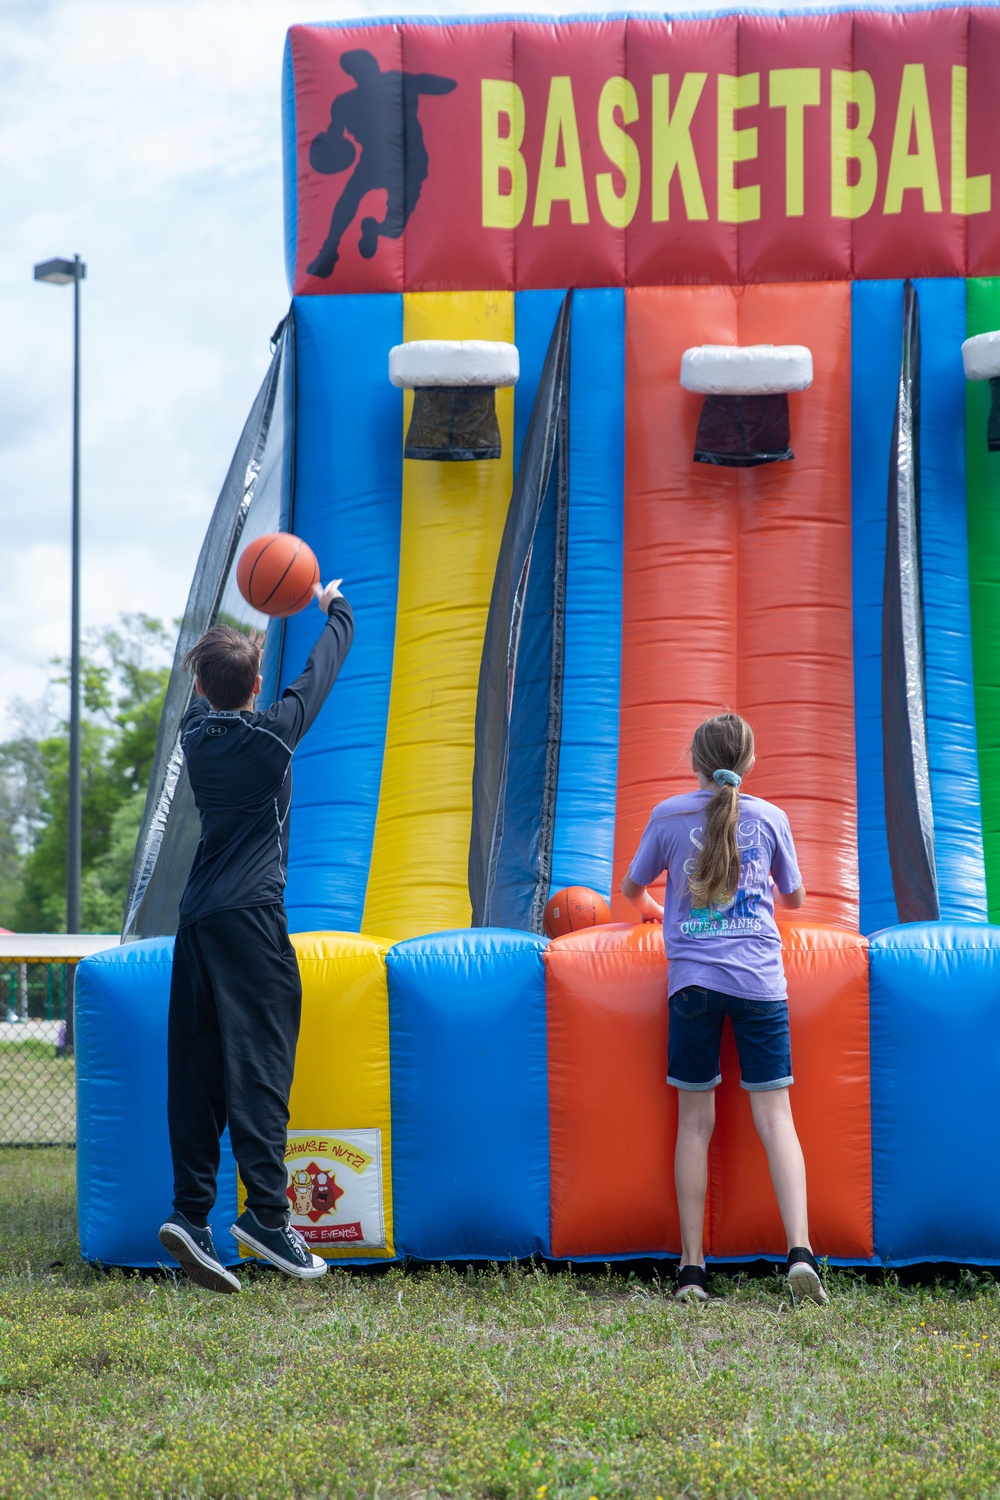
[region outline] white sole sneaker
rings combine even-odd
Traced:
[[[709,1302],[709,1293],[699,1286],[690,1285],[676,1290],[673,1295],[675,1300],[681,1303],[695,1302],[703,1304]]]
[[[161,1228],[158,1235],[160,1242],[179,1264],[189,1279],[203,1288],[222,1293],[236,1293],[242,1290],[240,1280],[219,1262],[205,1255],[196,1242],[181,1226],[168,1221]]]
[[[707,1271],[704,1266],[693,1264],[685,1264],[678,1268],[678,1282],[674,1291],[674,1300],[683,1303],[695,1302],[704,1303],[709,1300],[707,1285]]]
[[[328,1267],[326,1260],[310,1252],[311,1266],[307,1267],[296,1265],[257,1239],[241,1225],[235,1224],[231,1226],[230,1232],[239,1244],[256,1256],[274,1266],[286,1274],[299,1279],[315,1279],[327,1273]]]
[[[830,1299],[817,1272],[806,1262],[797,1262],[788,1269],[786,1283],[795,1302],[810,1300],[819,1305],[827,1304]]]

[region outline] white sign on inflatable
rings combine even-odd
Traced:
[[[321,1252],[326,1248],[349,1246],[368,1249],[386,1247],[382,1184],[381,1129],[360,1128],[343,1130],[289,1131],[284,1159],[289,1179],[287,1192],[291,1207],[291,1222],[314,1251]]]

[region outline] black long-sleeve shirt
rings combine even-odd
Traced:
[[[201,824],[201,838],[180,905],[179,922],[182,926],[218,911],[283,903],[288,851],[288,818],[292,789],[291,762],[292,752],[315,720],[339,672],[354,637],[353,614],[346,598],[332,600],[326,623],[302,674],[285,690],[280,700],[264,712],[214,710],[203,696],[196,698],[182,720],[181,743]]]

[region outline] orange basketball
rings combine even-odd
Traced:
[[[319,580],[319,567],[315,555],[306,543],[288,532],[263,534],[247,545],[239,558],[236,575],[238,588],[246,601],[259,611],[273,617],[285,617],[301,611],[313,598],[313,587]]]
[[[572,886],[557,892],[551,896],[544,909],[543,924],[545,934],[551,938],[584,928],[611,922],[611,914],[608,904],[597,892],[583,886]]]

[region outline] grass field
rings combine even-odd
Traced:
[[[4,1499],[251,1500],[465,1496],[494,1500],[582,1500],[622,1497],[751,1500],[1000,1497],[1000,1293],[988,1276],[909,1288],[833,1273],[831,1306],[792,1309],[777,1279],[712,1278],[713,1301],[702,1310],[674,1305],[667,1286],[620,1275],[552,1273],[539,1268],[332,1273],[316,1284],[292,1283],[263,1268],[246,1271],[243,1294],[225,1299],[165,1277],[99,1273],[79,1263],[74,1224],[73,1152],[0,1150],[0,1494]]]

